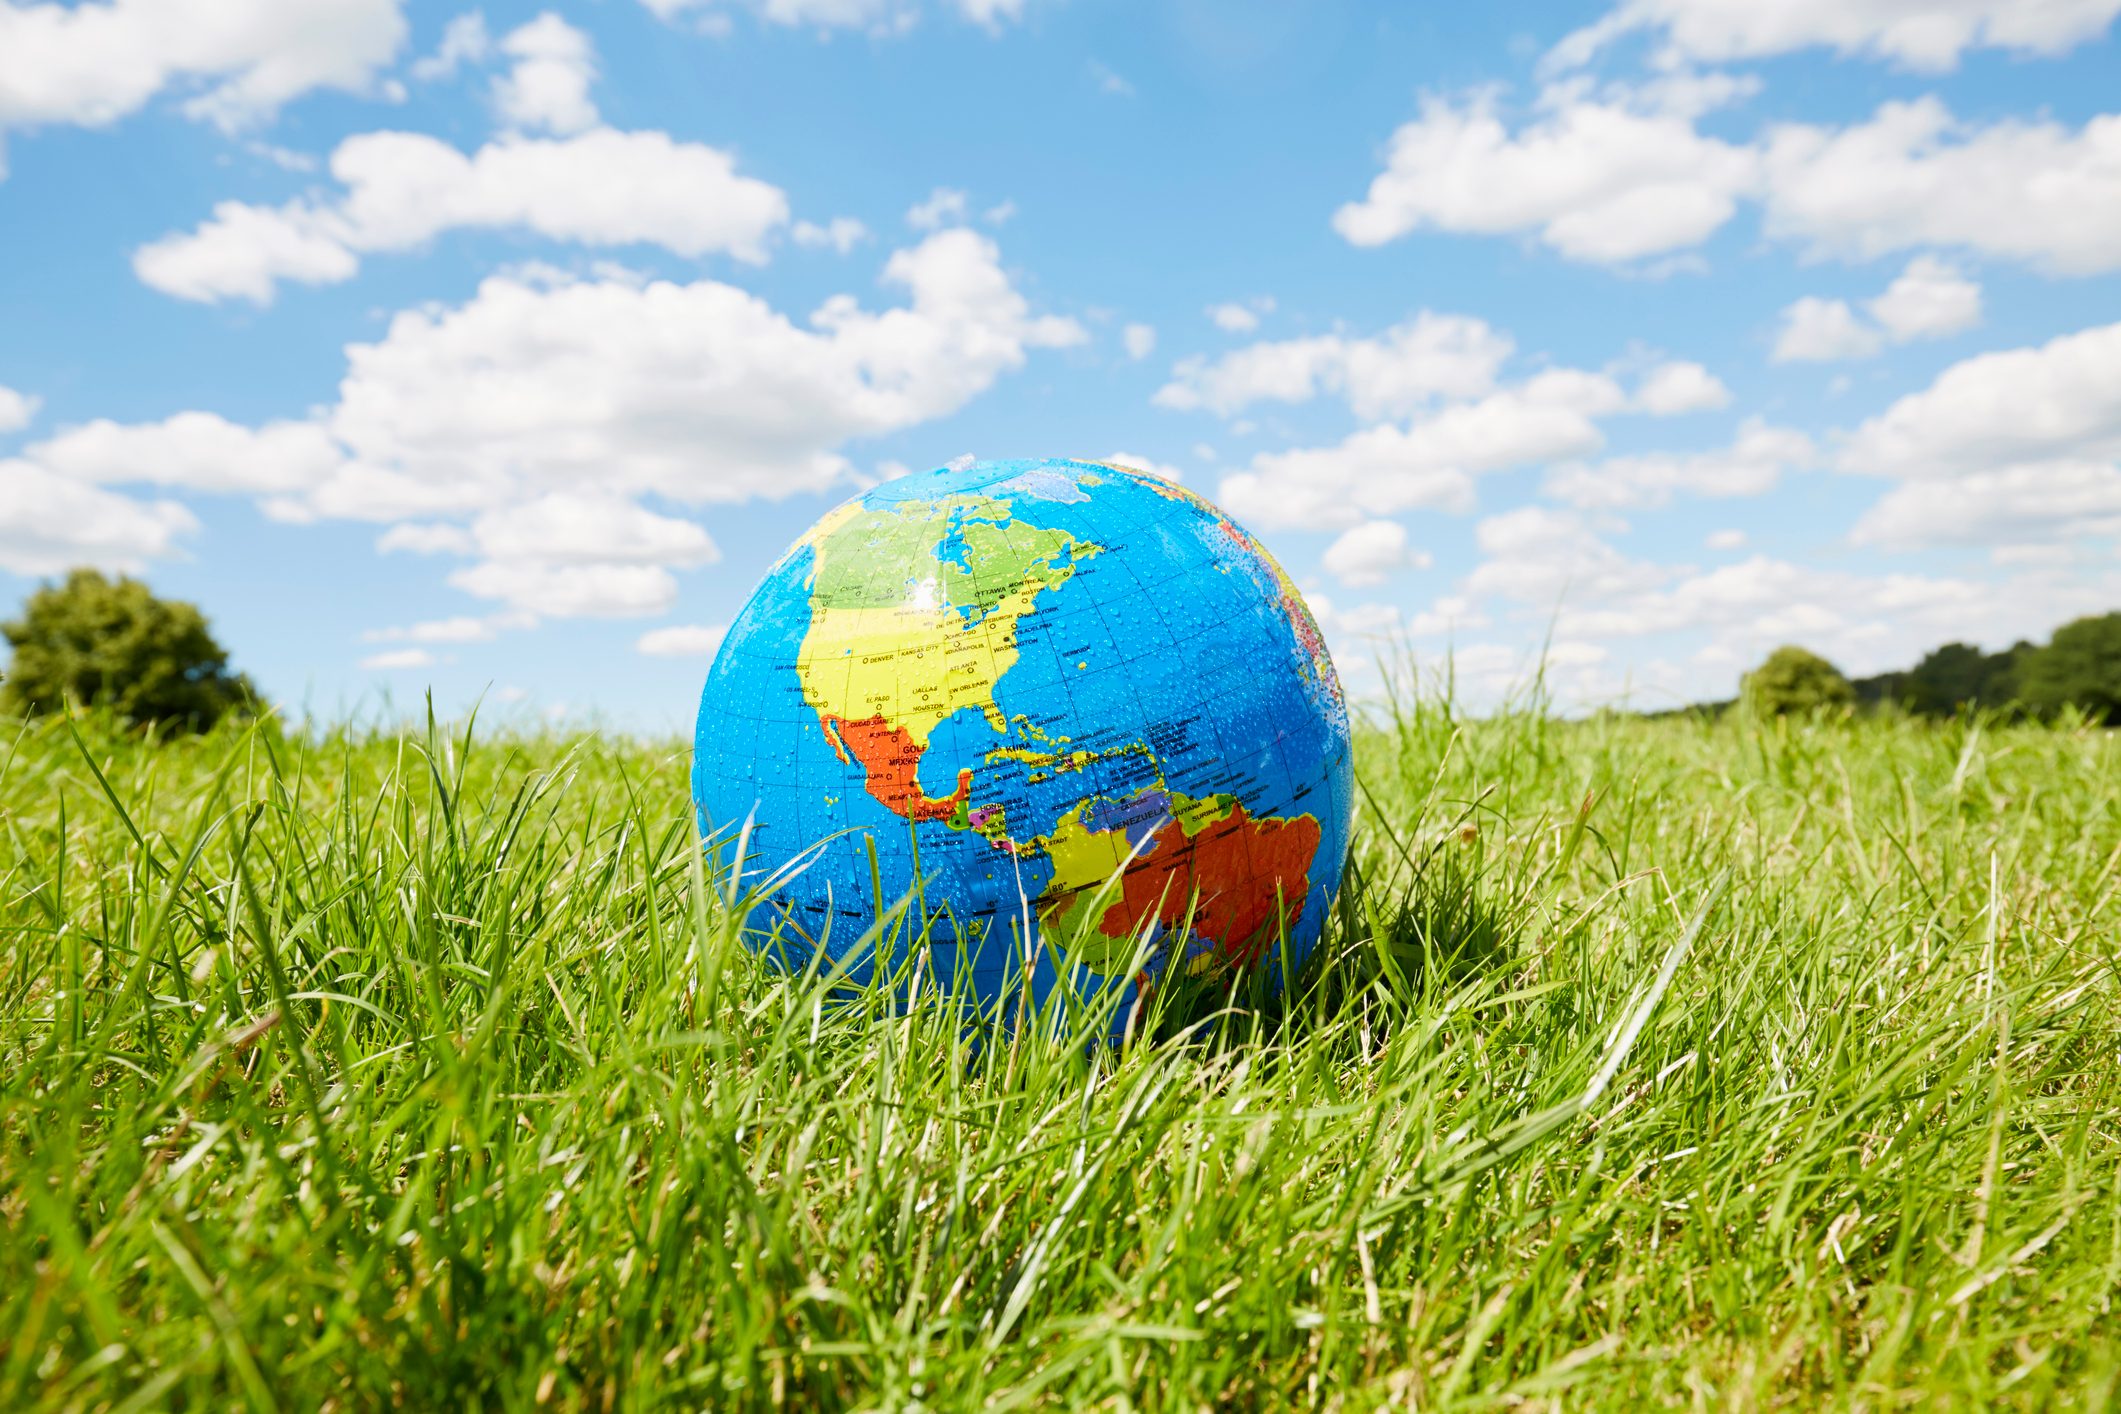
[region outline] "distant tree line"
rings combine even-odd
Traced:
[[[2121,611],[2077,619],[2056,629],[2045,646],[2022,641],[1996,654],[1959,641],[1934,649],[1911,668],[1850,681],[1829,661],[1796,645],[1779,648],[1743,680],[1739,701],[1754,710],[1777,715],[1843,707],[1895,707],[1915,715],[1943,717],[1974,709],[2014,716],[2051,717],[2073,707],[2094,722],[2121,726]],[[1713,709],[1734,704],[1703,704]]]

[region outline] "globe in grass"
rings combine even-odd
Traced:
[[[1350,732],[1342,690],[1316,624],[1294,584],[1252,536],[1184,486],[1125,467],[1049,460],[984,462],[893,479],[830,511],[775,564],[736,618],[708,674],[699,715],[692,785],[703,831],[726,867],[742,842],[742,884],[761,891],[746,936],[790,965],[833,964],[864,984],[878,967],[869,925],[903,900],[911,920],[892,976],[901,985],[956,987],[993,1008],[1006,998],[1041,1003],[1060,984],[1124,1028],[1133,1004],[1174,966],[1199,975],[1266,963],[1291,976],[1317,943],[1342,875],[1353,813]]]

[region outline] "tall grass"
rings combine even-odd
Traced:
[[[732,894],[694,850],[682,750],[590,738],[367,732],[298,740],[265,730],[152,745],[92,720],[14,727],[0,748],[0,1408],[743,1407],[1689,1407],[2106,1406],[2121,1370],[2121,740],[2113,733],[1964,723],[1465,719],[1411,700],[1359,740],[1363,806],[1352,873],[1317,963],[1280,998],[1175,997],[1126,1049],[1086,1044],[1059,1020],[977,1046],[947,1008],[839,1001],[831,977],[764,970],[736,938]]]

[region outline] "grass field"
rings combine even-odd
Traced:
[[[242,731],[154,747],[93,722],[12,728],[0,745],[0,1408],[748,1407],[1481,1408],[2108,1406],[2121,1361],[2121,732],[1959,724],[1458,720],[1431,703],[1362,735],[1356,871],[1315,969],[1285,1003],[1173,1015],[1123,1053],[1034,1026],[975,1052],[946,1011],[834,1003],[824,981],[766,973],[738,944],[723,883],[696,868],[681,743],[440,732],[295,740]]]

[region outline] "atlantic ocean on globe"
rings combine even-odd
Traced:
[[[1132,1004],[1173,966],[1197,975],[1262,965],[1292,976],[1317,943],[1341,879],[1352,818],[1351,740],[1344,696],[1316,623],[1292,581],[1249,533],[1183,486],[1129,468],[1066,460],[980,462],[887,481],[827,514],[773,566],[729,628],[702,692],[692,782],[703,834],[726,866],[743,840],[742,886],[770,885],[747,920],[747,940],[787,965],[837,964],[854,985],[871,982],[877,959],[861,939],[881,912],[906,901],[927,957],[893,962],[894,979],[999,1004],[1042,1003],[1064,981],[1068,998],[1105,1003],[1119,1031]]]

